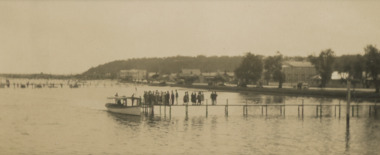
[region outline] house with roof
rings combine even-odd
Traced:
[[[141,81],[146,80],[147,72],[146,70],[132,69],[128,70],[120,70],[119,73],[119,78],[122,79],[130,81]]]
[[[304,61],[287,61],[283,62],[282,70],[285,75],[286,82],[290,83],[307,82],[311,82],[313,77],[317,75],[318,74],[314,66],[310,62]]]

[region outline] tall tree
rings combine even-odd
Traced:
[[[273,80],[279,82],[278,88],[282,88],[282,85],[285,80],[285,75],[282,71],[282,65],[283,57],[278,51],[277,54],[275,56],[271,56],[267,57],[264,61],[265,75],[266,80],[270,79],[272,77]]]
[[[379,93],[379,88],[378,75],[380,72],[380,55],[379,51],[376,47],[372,45],[368,45],[368,46],[364,48],[365,54],[364,56],[365,60],[365,68],[367,73],[371,76],[376,89],[376,93]]]
[[[358,54],[359,55],[343,55],[337,58],[336,57],[335,65],[334,65],[336,70],[340,73],[348,73],[348,76],[352,78],[352,81],[354,85],[354,87],[356,83],[363,82],[363,85],[365,85],[365,78],[363,78],[363,73],[365,64],[362,62],[365,62],[364,58],[362,55]]]
[[[331,78],[331,77],[333,70],[333,65],[335,60],[335,56],[334,51],[330,50],[332,49],[329,49],[321,51],[318,57],[312,56],[310,55],[308,58],[311,63],[315,66],[316,70],[319,74],[321,78],[320,88],[321,87],[325,87],[328,82]]]
[[[244,57],[240,65],[240,66],[235,69],[235,74],[237,78],[239,81],[239,86],[241,86],[245,87],[250,83],[255,83],[260,79],[262,74],[263,68],[262,56],[256,55],[249,53],[247,53]]]

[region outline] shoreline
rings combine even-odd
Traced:
[[[318,97],[338,98],[342,99],[347,97],[347,91],[337,90],[324,90],[308,89],[300,90],[292,88],[254,88],[248,87],[250,88],[237,87],[219,86],[197,85],[192,85],[170,84],[163,85],[157,84],[147,84],[150,86],[168,86],[172,87],[193,88],[211,90],[225,91],[236,92],[253,92],[265,94],[288,95],[295,96]],[[351,91],[351,96],[352,100],[359,99],[369,99],[373,100],[380,99],[380,94],[377,94],[373,92],[354,91]]]

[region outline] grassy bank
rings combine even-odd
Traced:
[[[347,96],[347,91],[341,90],[329,90],[313,89],[299,90],[292,88],[280,88],[282,89],[276,88],[248,88],[236,87],[218,86],[196,85],[185,85],[171,84],[167,86],[178,87],[193,88],[198,89],[202,89],[213,90],[222,91],[243,92],[253,92],[265,94],[285,95],[300,96],[325,97],[338,98],[346,98]],[[368,99],[372,100],[379,99],[380,101],[380,94],[377,94],[373,92],[354,91],[351,93],[352,99]],[[160,85],[155,85],[158,86]]]

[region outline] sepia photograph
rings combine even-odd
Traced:
[[[380,155],[380,61],[380,1],[371,0],[173,0],[0,0],[0,155],[222,155]]]

